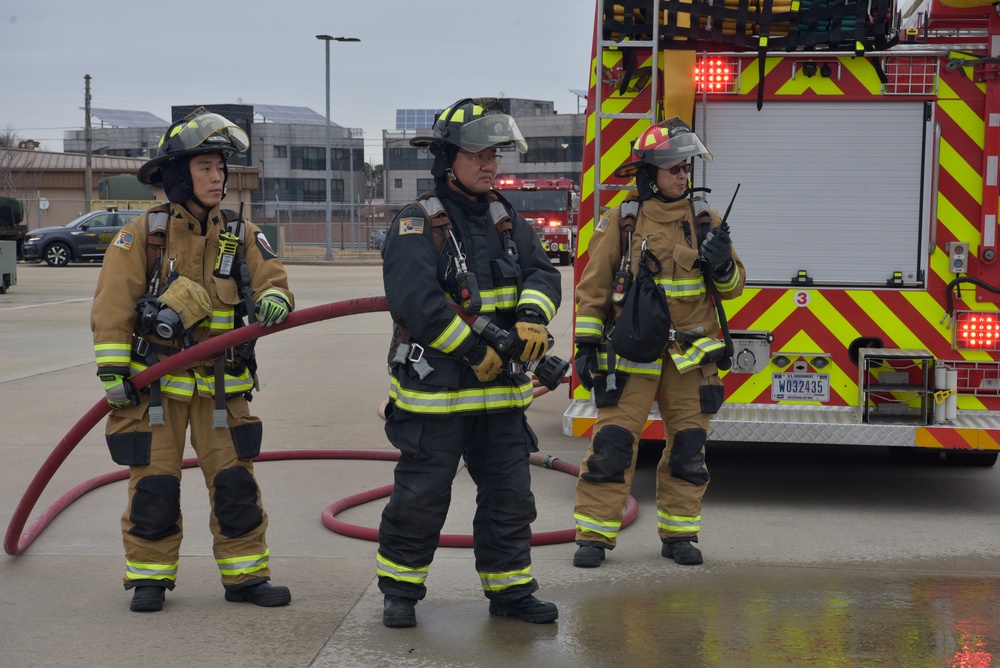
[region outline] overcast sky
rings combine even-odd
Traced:
[[[0,15],[0,82],[0,129],[13,129],[21,139],[37,139],[45,150],[61,151],[63,131],[84,128],[85,75],[91,75],[92,107],[147,111],[169,122],[172,105],[235,103],[305,106],[325,116],[325,49],[317,34],[360,38],[360,43],[331,43],[331,119],[340,125],[364,129],[366,159],[381,163],[381,130],[394,129],[396,108],[441,108],[462,97],[502,96],[553,101],[558,113],[577,113],[578,98],[569,89],[586,89],[595,9],[591,0],[269,0],[166,2],[91,0],[4,0]]]

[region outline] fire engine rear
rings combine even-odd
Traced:
[[[576,219],[578,208],[577,188],[571,180],[565,178],[543,179],[529,179],[509,177],[499,177],[493,185],[535,229],[549,258],[557,259],[564,266],[572,263],[575,255]]]

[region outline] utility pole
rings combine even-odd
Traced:
[[[92,206],[93,195],[92,188],[93,177],[92,170],[92,139],[91,116],[91,92],[90,85],[92,77],[88,74],[84,76],[85,82],[85,149],[86,153],[85,172],[86,212],[90,213]]]

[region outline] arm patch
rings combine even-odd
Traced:
[[[273,259],[277,257],[277,255],[271,247],[263,232],[258,231],[255,238],[255,244],[265,260]]]

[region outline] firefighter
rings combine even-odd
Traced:
[[[390,228],[382,253],[385,292],[395,329],[389,355],[391,387],[385,427],[388,440],[401,452],[394,474],[395,485],[380,522],[376,570],[384,598],[383,623],[391,628],[416,625],[414,605],[426,595],[425,583],[450,503],[453,476],[463,459],[478,489],[473,527],[475,564],[491,613],[542,624],[558,617],[556,605],[534,598],[538,585],[532,575],[529,544],[536,507],[530,487],[529,453],[537,450],[537,440],[524,415],[532,399],[532,383],[522,364],[540,359],[549,347],[546,326],[554,316],[561,300],[561,276],[546,255],[532,227],[491,190],[501,157],[497,149],[513,147],[522,154],[528,148],[512,117],[493,108],[494,100],[462,99],[443,111],[433,125],[432,136],[415,137],[410,144],[431,151],[434,189],[400,211]],[[469,314],[486,316],[514,342],[506,358],[468,325]]]
[[[242,325],[244,314],[268,327],[282,322],[294,306],[285,270],[258,227],[221,208],[228,177],[227,160],[250,146],[245,132],[223,117],[200,109],[169,128],[159,142],[157,155],[138,170],[139,181],[163,188],[169,201],[124,226],[108,248],[96,288],[91,317],[98,371],[112,409],[106,425],[106,439],[113,461],[130,467],[128,502],[121,521],[126,563],[124,587],[133,590],[130,609],[137,612],[161,611],[167,590],[175,587],[182,534],[180,499],[181,465],[188,427],[209,494],[213,552],[220,571],[226,600],[272,607],[290,602],[289,588],[270,584],[269,551],[264,535],[268,524],[251,460],[260,453],[262,422],[248,411],[248,398],[255,384],[253,345],[245,345],[170,373],[140,393],[128,378],[171,354]]]
[[[729,300],[742,294],[746,273],[717,212],[690,194],[688,176],[694,156],[710,161],[713,157],[695,133],[680,119],[674,118],[646,129],[633,144],[632,159],[616,171],[619,176],[634,176],[638,193],[637,205],[612,208],[597,221],[589,248],[590,257],[577,289],[576,353],[575,366],[582,385],[594,393],[598,411],[590,446],[580,467],[574,509],[577,548],[573,562],[576,567],[599,568],[607,550],[615,547],[636,464],[639,440],[654,399],[666,428],[667,443],[657,467],[656,499],[662,556],[685,566],[704,563],[700,550],[694,544],[701,526],[701,503],[710,478],[705,462],[705,445],[710,416],[718,411],[724,399],[716,362],[724,357],[726,345],[717,338],[720,327],[711,292]],[[606,336],[621,308],[611,300],[617,271],[637,275],[644,248],[656,256],[662,267],[654,282],[665,293],[671,321],[668,342],[649,352],[650,362],[637,362],[616,355]]]

